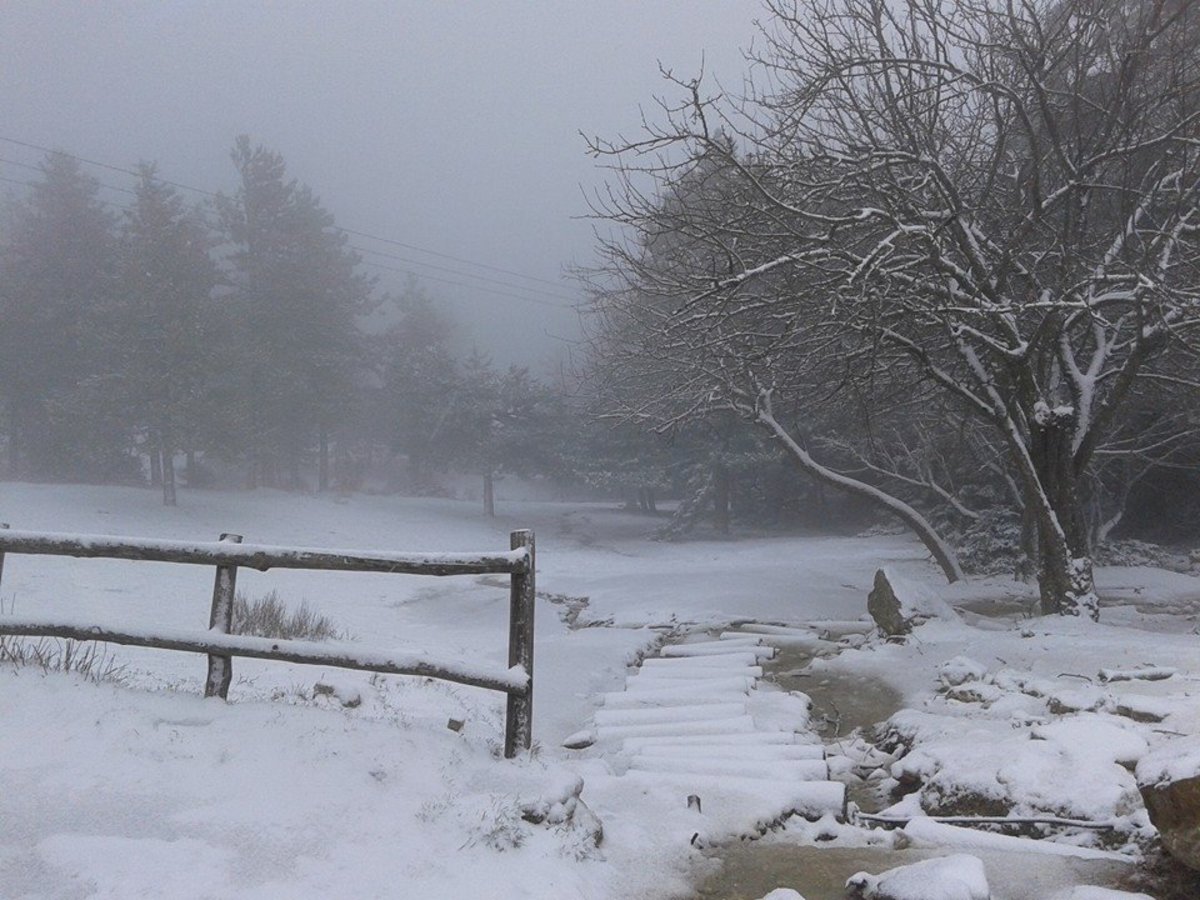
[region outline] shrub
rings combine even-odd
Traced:
[[[248,600],[244,594],[238,593],[234,605],[232,620],[232,633],[272,638],[319,641],[343,638],[343,634],[329,618],[319,614],[303,600],[295,610],[290,612],[275,590],[253,600]]]

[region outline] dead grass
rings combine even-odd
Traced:
[[[303,601],[293,610],[289,610],[276,591],[272,591],[262,596],[251,600],[239,592],[235,600],[233,614],[232,633],[237,634],[272,638],[317,641],[344,639],[346,635],[327,617],[319,614]]]
[[[75,673],[90,681],[122,683],[125,679],[125,667],[116,663],[105,646],[92,642],[79,642],[69,639],[47,638],[29,638],[13,636],[0,636],[0,664],[7,664],[19,667],[35,667],[47,672]]]

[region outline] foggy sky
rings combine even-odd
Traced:
[[[558,337],[574,335],[574,315],[564,310],[579,294],[562,269],[592,258],[592,223],[571,218],[587,214],[583,192],[602,181],[578,132],[608,136],[636,133],[640,109],[665,91],[657,61],[688,77],[704,68],[729,83],[738,83],[759,7],[753,0],[399,0],[373,3],[223,2],[100,3],[4,0],[0,13],[0,136],[56,148],[120,166],[156,159],[162,177],[211,190],[234,189],[229,150],[240,132],[282,153],[292,175],[311,185],[342,226],[557,282],[558,288],[356,238],[355,244],[560,295],[561,299],[528,292],[539,304],[489,293],[521,291],[368,253],[367,260],[473,285],[470,289],[423,278],[425,287],[460,319],[475,322],[471,335],[503,364],[515,360],[541,367],[562,350]],[[0,141],[0,160],[37,163],[42,153]],[[0,176],[28,181],[37,173],[0,161]],[[86,166],[103,183],[129,187],[131,178]],[[387,287],[406,276],[367,267]],[[104,199],[127,203],[129,196],[105,190]]]

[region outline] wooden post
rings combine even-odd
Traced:
[[[209,629],[227,635],[232,630],[232,619],[235,596],[237,567],[232,565],[217,566]],[[232,678],[232,658],[228,656],[209,654],[208,659],[208,667],[205,688],[205,697],[218,696],[225,700]],[[240,544],[244,538],[240,535],[230,534],[222,534],[219,540]]]
[[[528,549],[528,566],[525,572],[511,574],[509,641],[508,666],[523,666],[529,680],[526,689],[520,693],[509,693],[507,698],[504,755],[506,759],[515,757],[519,748],[530,749],[532,741],[534,650],[535,564],[535,543],[533,530],[519,530],[511,533],[511,549]]]

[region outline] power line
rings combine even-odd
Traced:
[[[414,260],[400,255],[350,244],[349,248],[358,252],[376,255],[406,263],[423,266],[440,271],[474,279],[487,283],[535,294],[543,295],[568,302],[573,302],[572,298],[536,288],[528,288],[485,276],[471,273],[418,260]]]
[[[558,282],[478,262],[391,239],[349,229],[338,227],[341,231],[354,236],[368,238],[396,246],[425,253],[434,256],[498,272],[557,287],[562,287]]]
[[[428,274],[409,269],[386,265],[369,260],[360,260],[361,264],[393,272],[404,274],[431,281],[479,290],[480,286]],[[530,303],[561,309],[562,305],[525,294],[521,294],[488,288],[489,295],[506,297]],[[0,181],[30,188],[36,187],[37,183],[0,176]],[[100,203],[114,207],[118,210],[128,212],[129,208],[111,201],[99,200]]]
[[[409,269],[386,265],[369,260],[361,260],[362,264],[389,271],[411,275],[422,279],[479,290],[480,286],[431,275]],[[509,297],[526,302],[558,309],[564,308],[561,304],[542,299],[525,294],[517,294],[491,288],[486,288],[489,295]]]
[[[386,237],[339,226],[333,226],[337,230],[352,236],[369,239],[459,263],[562,289],[560,283],[547,279],[453,255]],[[18,139],[0,135],[0,141],[47,153],[59,153],[76,161],[134,177],[140,177],[140,173],[131,169],[94,160],[62,150],[58,150]],[[164,184],[211,198],[218,197],[219,193],[156,176],[156,180]],[[415,264],[438,268],[432,264],[405,260]],[[465,277],[478,277],[465,272],[457,272]],[[111,188],[117,190],[128,190],[120,188]]]
[[[90,159],[59,149],[50,148],[4,136],[0,136],[0,141],[47,153],[60,154],[76,161],[111,171],[131,176],[136,178],[141,177],[140,173],[134,170]],[[212,197],[216,197],[218,193],[177,182],[168,180],[155,175],[156,180],[166,185]]]
[[[43,171],[41,167],[4,158],[0,158],[0,163],[11,165],[41,173]],[[130,189],[103,183],[96,181],[97,186],[105,189],[125,193],[136,196],[136,192]],[[9,178],[3,179],[11,183],[24,185],[33,189],[38,186],[36,182],[24,181],[20,181]],[[108,201],[99,201],[107,203]]]
[[[476,290],[480,290],[483,286],[428,274],[422,271],[387,265],[366,259],[360,259],[360,264],[392,272],[408,275],[425,280]],[[486,290],[490,296],[501,296],[529,303],[560,309],[565,308],[560,304],[539,298],[528,293],[515,293],[486,286]],[[512,285],[470,273],[462,272],[414,260],[415,265],[431,266],[450,273],[478,279],[520,291],[526,290],[520,286]],[[36,187],[38,183],[0,176],[0,181],[31,188]],[[403,261],[408,261],[401,257],[381,251],[375,251],[350,245],[350,250],[379,253],[385,256]],[[97,201],[123,212],[130,212],[129,208],[112,201],[101,199]],[[100,182],[99,186],[115,190],[125,190]],[[567,302],[572,302],[569,298],[559,295],[548,295]],[[13,163],[28,168],[39,169],[35,166]]]
[[[431,281],[479,290],[480,286],[428,274],[409,269],[386,265],[369,260],[360,260],[361,264],[393,272],[409,275]],[[488,288],[489,295],[506,297],[530,303],[561,309],[562,305],[525,294],[520,294]],[[31,188],[36,187],[37,183],[0,176],[0,181]],[[100,203],[114,207],[118,210],[128,212],[129,208],[111,201],[99,200]],[[462,273],[474,278],[483,276],[471,276],[467,273]],[[360,248],[351,247],[356,250]],[[111,187],[107,185],[100,186]]]

